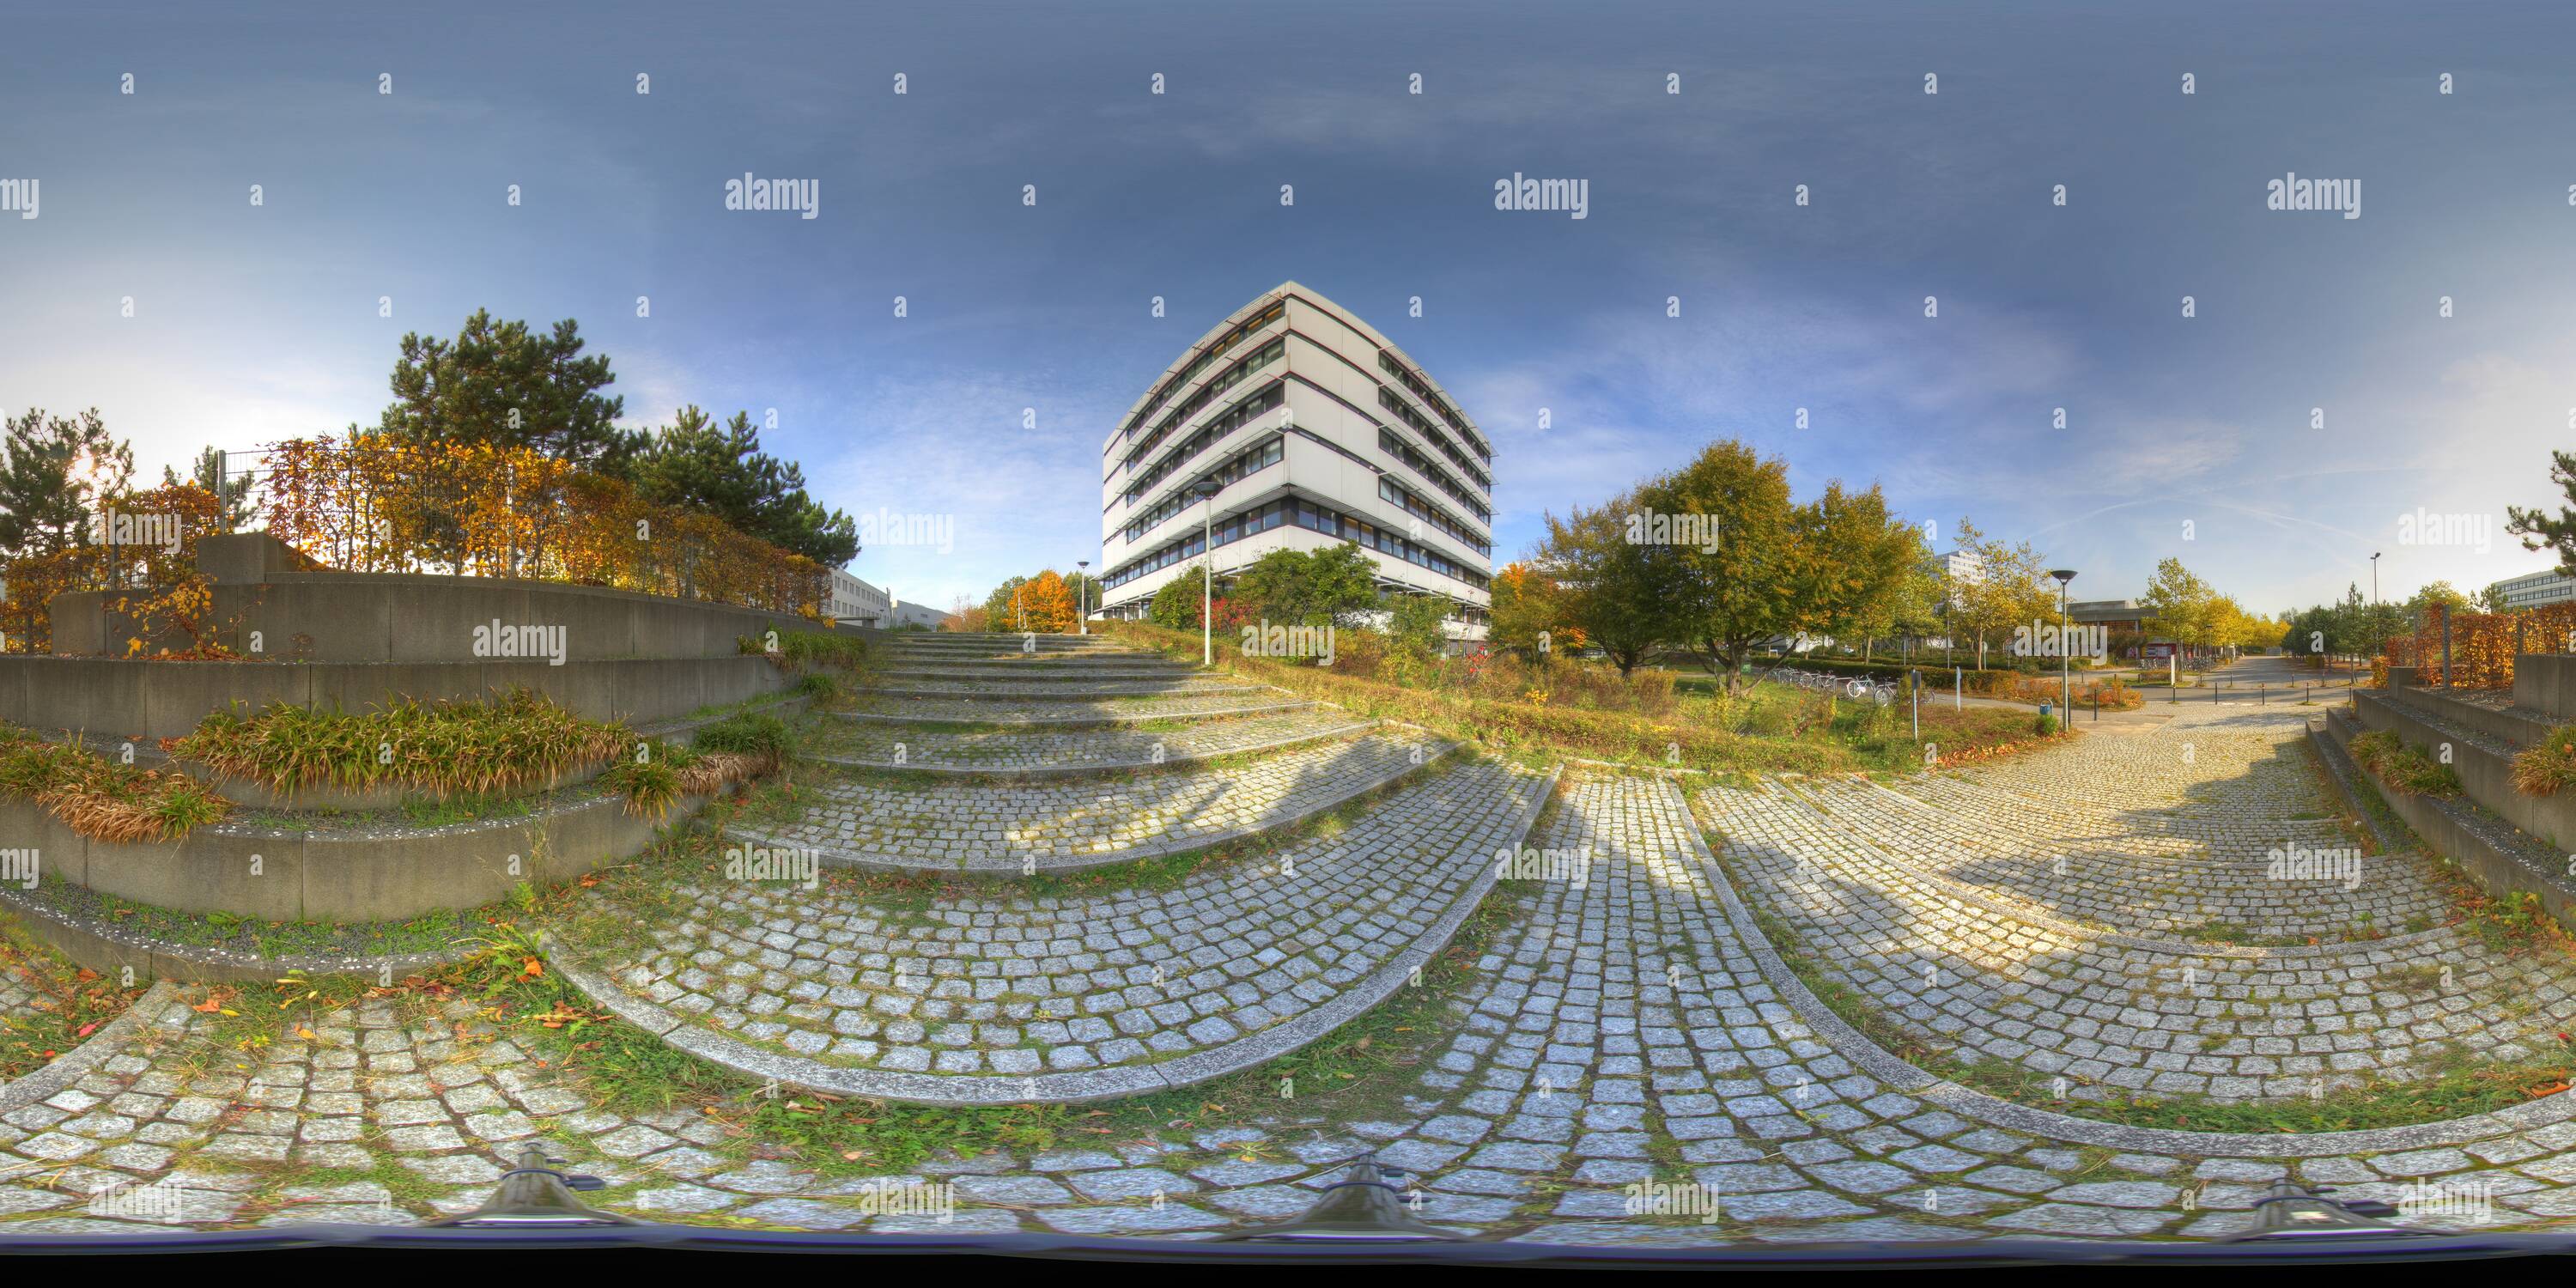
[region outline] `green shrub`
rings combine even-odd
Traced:
[[[2348,748],[2355,761],[2391,790],[2407,795],[2455,797],[2463,787],[2452,767],[2438,763],[2420,749],[2404,743],[2393,731],[2381,730],[2355,735]]]
[[[2552,795],[2576,782],[2576,725],[2563,725],[2554,729],[2538,744],[2519,753],[2513,761],[2511,773],[2514,786],[2520,793],[2536,796]]]
[[[771,764],[783,762],[793,751],[795,739],[786,722],[773,715],[758,713],[740,713],[706,726],[698,731],[694,740],[695,749],[702,753],[728,753],[747,756]]]
[[[163,749],[176,758],[201,764],[219,775],[256,782],[282,794],[324,784],[355,790],[393,784],[446,795],[502,792],[547,782],[607,760],[632,738],[621,724],[586,721],[533,691],[515,688],[489,701],[400,702],[362,715],[276,703],[254,716],[239,706],[209,715],[188,735],[163,741]]]
[[[0,723],[0,794],[32,800],[84,837],[114,842],[175,840],[196,826],[219,821],[230,811],[229,802],[183,774],[142,769],[114,762],[73,745],[51,742],[21,728]]]
[[[738,637],[738,648],[742,653],[767,655],[784,666],[814,665],[831,667],[846,672],[862,672],[873,666],[873,645],[866,637],[855,632],[791,631],[775,632],[778,647],[775,653],[769,652],[767,635]]]

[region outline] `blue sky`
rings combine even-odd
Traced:
[[[1723,435],[1787,456],[1802,494],[1831,478],[1882,483],[1907,515],[2027,539],[2080,573],[2078,596],[2132,594],[2167,554],[2267,612],[2367,587],[2373,549],[2392,596],[2437,576],[2468,587],[2550,565],[2502,533],[2504,505],[2549,502],[2548,449],[2576,444],[2576,158],[2565,147],[2576,17],[2565,5],[1972,5],[1446,4],[553,5],[356,13],[342,5],[10,7],[0,48],[0,177],[40,180],[39,218],[0,214],[0,406],[98,407],[148,465],[374,420],[404,331],[450,334],[475,307],[543,323],[570,316],[615,363],[632,424],[664,423],[679,404],[779,413],[770,450],[800,460],[820,497],[850,511],[954,515],[954,549],[870,548],[852,567],[906,599],[944,605],[1012,573],[1098,556],[1098,445],[1114,420],[1190,339],[1259,292],[1293,277],[1370,319],[1440,378],[1496,441],[1497,556],[1524,551],[1544,510],[1593,501]],[[1588,181],[1589,217],[1493,209],[1493,182],[1514,172]],[[2360,182],[2361,218],[2265,209],[2265,182],[2292,173]],[[819,217],[723,209],[726,178],[818,179]],[[2401,515],[2489,516],[2487,545],[2404,543]]]

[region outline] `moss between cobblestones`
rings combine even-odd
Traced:
[[[265,958],[310,957],[350,958],[439,951],[464,943],[515,912],[509,903],[462,910],[443,910],[399,922],[269,922],[222,912],[185,912],[106,895],[49,875],[23,896],[75,918],[93,920],[171,946],[221,949]],[[524,884],[515,902],[524,907],[533,894]]]
[[[515,951],[487,955],[459,972],[488,999],[504,1005],[513,1037],[587,1085],[605,1107],[634,1113],[690,1105],[733,1131],[725,1148],[736,1154],[785,1153],[828,1174],[861,1175],[908,1167],[934,1156],[1098,1144],[1289,1120],[1347,1122],[1398,1113],[1418,1071],[1452,1023],[1452,1002],[1473,975],[1474,963],[1517,917],[1518,883],[1502,882],[1465,920],[1447,948],[1424,966],[1420,981],[1317,1041],[1257,1068],[1187,1088],[1096,1105],[1033,1104],[959,1109],[896,1104],[769,1089],[665,1044],[660,1039],[595,1009],[587,998],[552,976],[514,968]]]
[[[31,935],[16,918],[0,912],[0,990],[29,994],[29,1003],[13,1014],[0,1014],[0,1085],[42,1066],[76,1046],[100,1026],[117,1017],[141,992],[124,988],[75,965]]]

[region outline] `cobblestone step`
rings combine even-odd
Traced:
[[[1089,701],[1107,698],[1224,695],[1248,695],[1273,691],[1266,686],[1248,683],[1226,676],[1192,676],[1168,681],[1064,682],[1007,683],[989,680],[907,680],[867,685],[861,692],[869,696],[937,698],[1000,701],[1007,700]]]
[[[1264,690],[1249,694],[1040,702],[981,701],[949,698],[879,698],[862,696],[851,710],[834,713],[845,719],[886,723],[953,723],[1067,727],[1147,723],[1161,720],[1265,714],[1311,709],[1322,704],[1274,691]]]
[[[1377,727],[1379,722],[1321,706],[1292,712],[1210,720],[1166,731],[1103,727],[1064,730],[1020,729],[968,732],[909,729],[900,725],[850,724],[828,728],[808,738],[803,755],[826,763],[880,770],[1023,778],[1067,777],[1131,771],[1162,771],[1214,758],[1285,749],[1319,741],[1347,738]]]
[[[1389,725],[1346,740],[1310,744],[1231,766],[1180,770],[1107,783],[1017,785],[1002,790],[984,784],[832,783],[814,789],[821,801],[793,822],[732,826],[729,835],[754,845],[815,852],[825,863],[882,870],[947,871],[1001,875],[1072,871],[1187,851],[1291,826],[1387,785],[1445,756],[1455,745],[1417,731]]]
[[[1552,780],[1497,761],[1458,766],[1395,794],[1339,835],[1305,841],[1272,859],[1199,874],[1171,888],[1085,897],[947,899],[925,912],[873,905],[863,894],[715,884],[682,891],[687,913],[654,929],[659,948],[591,966],[559,966],[608,1008],[696,1053],[750,1074],[834,1094],[942,1104],[1099,1100],[1182,1086],[1255,1065],[1302,1046],[1382,1000],[1448,939],[1496,879],[1495,856],[1523,839]]]
[[[1058,667],[1035,664],[995,664],[976,666],[953,663],[897,663],[879,668],[871,678],[889,681],[954,681],[1047,684],[1135,683],[1181,680],[1198,674],[1193,668],[1125,666]]]

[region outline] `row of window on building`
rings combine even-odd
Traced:
[[[1460,564],[1431,548],[1395,532],[1302,498],[1278,499],[1215,521],[1212,543],[1218,547],[1290,523],[1409,562],[1481,590],[1490,589],[1490,580],[1483,572]],[[1104,587],[1113,588],[1173,565],[1196,558],[1209,548],[1209,532],[1193,532],[1132,564],[1111,572],[1103,581]]]
[[[1138,426],[1166,401],[1172,392],[1184,386],[1246,339],[1284,316],[1284,300],[1274,303],[1206,348],[1184,368],[1163,382],[1131,418],[1121,435],[1132,435]],[[1129,459],[1152,447],[1151,439],[1132,450]],[[1163,427],[1166,431],[1173,422],[1167,419]]]

